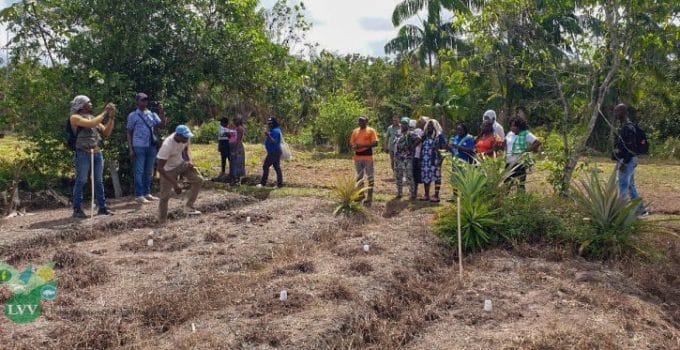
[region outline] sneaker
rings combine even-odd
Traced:
[[[285,186],[283,185],[277,185],[276,188],[279,189],[283,188]]]
[[[110,210],[108,208],[104,207],[105,208],[100,208],[98,211],[98,215],[105,215],[110,216],[115,214]]]
[[[192,207],[186,206],[184,208],[184,214],[189,215],[200,215],[201,213],[201,212]]]
[[[74,218],[82,219],[86,219],[87,217],[87,215],[81,210],[83,209],[77,208],[79,209],[74,209],[72,216]]]
[[[143,197],[136,197],[135,200],[137,203],[144,204],[150,203],[150,202],[147,198]]]
[[[159,199],[159,198],[154,196],[150,194],[144,197],[147,201],[158,201]]]
[[[258,184],[257,183],[256,188],[261,188],[264,186],[262,184]]]
[[[638,218],[643,219],[649,217],[650,214],[649,211],[645,210],[644,212],[638,215]]]

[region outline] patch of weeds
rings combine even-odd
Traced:
[[[341,301],[348,301],[355,300],[356,296],[356,293],[341,281],[335,278],[330,284],[326,286],[321,294],[321,298],[326,300]]]
[[[206,234],[205,233],[204,241],[208,243],[224,243],[225,241],[225,239],[218,233],[214,232],[210,232]]]
[[[59,270],[64,270],[64,273],[60,273],[58,282],[60,288],[67,289],[82,289],[94,285],[105,283],[109,281],[111,273],[109,268],[105,264],[82,253],[71,251],[58,251],[52,259],[55,263],[55,268]]]
[[[362,275],[366,275],[371,274],[369,273],[373,271],[373,267],[366,261],[360,260],[361,261],[356,261],[351,263],[349,267],[351,271],[357,272],[358,273]]]

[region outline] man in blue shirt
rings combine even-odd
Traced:
[[[167,122],[163,106],[158,105],[158,115],[148,109],[149,96],[141,92],[136,95],[136,101],[137,109],[128,115],[127,122],[127,137],[130,153],[130,157],[133,162],[135,193],[135,200],[142,204],[151,202],[159,199],[151,194],[151,188],[154,165],[157,153],[157,147],[160,146],[160,141],[155,135],[154,128],[166,126]]]
[[[265,139],[264,143],[267,154],[263,166],[261,180],[257,187],[264,187],[267,183],[269,172],[269,168],[273,166],[277,176],[277,188],[283,187],[283,176],[280,164],[282,153],[281,142],[282,144],[282,135],[280,127],[276,117],[272,116],[267,120],[268,129],[265,133]]]

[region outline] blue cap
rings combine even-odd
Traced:
[[[180,125],[176,127],[175,133],[188,139],[194,136],[191,132],[189,128],[185,125]]]

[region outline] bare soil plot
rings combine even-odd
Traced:
[[[156,206],[137,207],[121,201],[113,205],[120,215],[96,220],[92,233],[88,221],[75,222],[67,218],[69,210],[50,211],[14,220],[3,225],[2,257],[20,267],[52,259],[58,263],[59,296],[55,301],[43,303],[45,315],[29,325],[15,325],[3,318],[0,342],[13,349],[119,348],[134,349],[483,349],[571,349],[677,349],[680,345],[680,279],[679,239],[666,237],[658,245],[667,247],[668,259],[658,262],[629,261],[607,265],[585,261],[555,247],[519,247],[513,251],[493,250],[467,257],[464,283],[458,280],[454,253],[428,230],[434,211],[428,206],[399,203],[377,203],[368,222],[354,222],[330,216],[332,203],[324,198],[270,195],[264,200],[215,190],[202,193],[197,206],[206,213],[199,217],[185,217],[176,212],[166,227],[155,227]],[[485,298],[493,300],[492,312],[482,311]],[[288,300],[279,301],[279,293],[286,289]],[[361,248],[369,243],[368,254]]]

